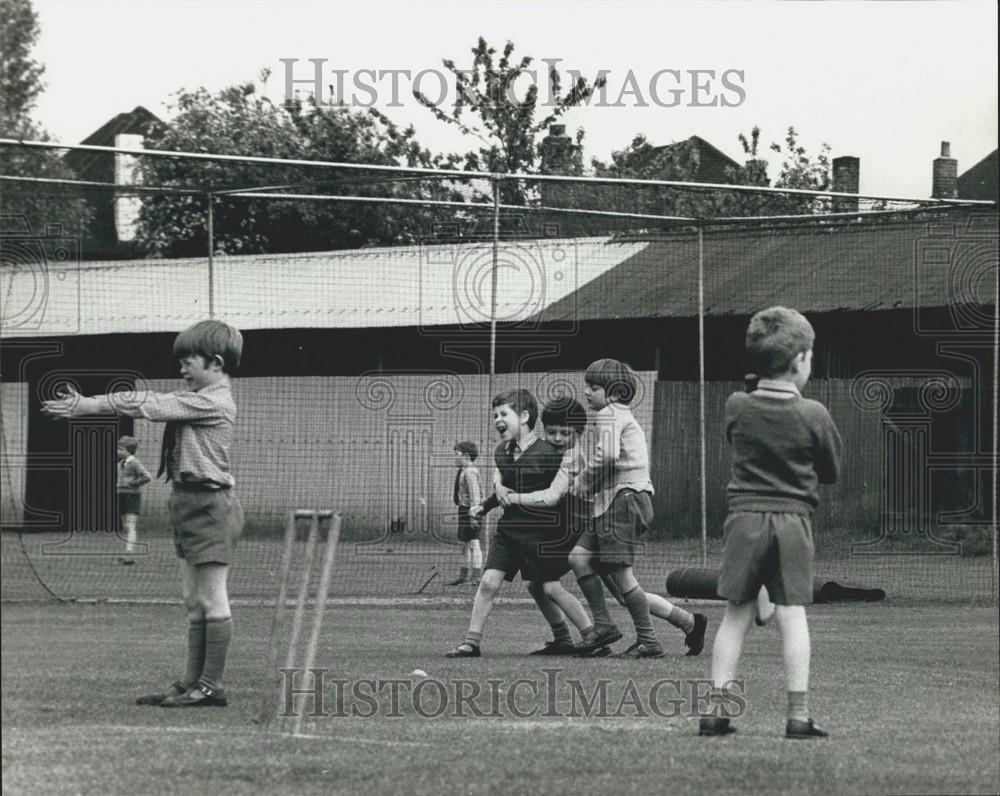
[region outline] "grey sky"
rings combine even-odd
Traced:
[[[997,6],[994,2],[805,3],[569,2],[372,2],[341,4],[302,0],[172,0],[34,0],[43,32],[35,55],[46,65],[47,86],[36,115],[54,138],[76,143],[115,114],[141,104],[164,116],[171,93],[183,86],[214,89],[255,78],[261,68],[272,68],[269,89],[277,99],[283,91],[283,58],[298,58],[295,77],[311,76],[310,58],[327,58],[326,69],[344,69],[349,86],[358,70],[440,70],[443,56],[468,67],[470,48],[480,34],[497,47],[513,39],[517,53],[552,59],[589,77],[608,69],[608,102],[614,102],[626,87],[630,70],[647,106],[626,92],[624,106],[577,109],[564,118],[570,129],[586,128],[585,155],[606,158],[641,132],[658,144],[700,135],[739,161],[744,160],[736,135],[760,124],[765,144],[783,137],[785,127],[794,123],[810,151],[828,141],[834,153],[860,156],[862,192],[929,196],[931,165],[942,140],[949,140],[962,172],[997,147]],[[377,80],[378,106],[400,123],[414,123],[421,143],[437,151],[465,151],[471,142],[436,120],[410,98],[410,82],[401,77],[399,97],[404,107],[389,108],[391,82]],[[745,99],[735,107],[692,107],[691,70],[716,70],[710,92],[698,98],[740,101],[738,93],[723,90],[718,78],[727,70],[741,70]],[[654,75],[667,68],[680,72],[681,104],[672,108],[655,103],[648,86]],[[662,104],[669,101],[674,76],[666,72],[657,83]]]

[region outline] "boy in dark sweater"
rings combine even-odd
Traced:
[[[519,571],[525,581],[558,584],[559,577],[568,570],[568,563],[540,556],[542,546],[559,540],[563,532],[559,509],[523,506],[510,502],[508,494],[536,492],[548,488],[559,471],[562,455],[550,443],[537,437],[533,430],[538,414],[538,403],[528,390],[515,389],[498,394],[492,401],[494,424],[502,440],[495,452],[494,492],[480,506],[470,509],[470,516],[477,518],[484,512],[500,506],[504,507],[475,598],[469,627],[464,641],[445,655],[452,658],[479,657],[484,625],[492,611],[495,598],[504,581],[512,581]],[[577,599],[560,587],[549,595],[558,601],[564,595],[572,601],[560,605],[571,617],[576,616],[585,627],[590,627],[589,618]]]
[[[810,517],[818,502],[818,483],[834,483],[839,475],[842,441],[833,420],[821,403],[801,397],[800,391],[809,380],[815,334],[806,318],[794,310],[775,306],[753,316],[746,335],[746,350],[761,377],[753,393],[736,392],[727,400],[725,425],[727,440],[732,448],[732,475],[728,487],[729,514],[724,526],[725,547],[718,593],[729,601],[714,643],[712,661],[713,715],[700,720],[701,735],[727,735],[735,730],[720,709],[730,701],[725,690],[734,680],[746,631],[754,619],[758,595],[763,585],[775,604],[775,615],[781,632],[788,699],[786,738],[822,738],[828,735],[810,717],[807,700],[810,660],[810,644],[805,605],[812,602],[814,549]]]

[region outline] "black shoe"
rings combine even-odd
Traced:
[[[807,720],[789,719],[786,725],[786,738],[793,739],[824,738],[828,737],[829,733],[816,724],[812,718]]]
[[[707,626],[707,618],[704,614],[694,613],[694,628],[685,638],[685,645],[688,649],[687,656],[697,656],[703,651]]]
[[[661,658],[665,656],[665,650],[658,644],[652,645],[648,645],[636,642],[626,650],[614,655],[615,658],[630,659]]]
[[[604,646],[582,653],[578,653],[574,647],[574,655],[579,658],[600,658],[607,657],[612,655],[612,649],[608,646]]]
[[[618,641],[622,638],[622,634],[615,625],[598,633],[594,628],[585,635],[580,643],[575,646],[575,654],[583,656],[588,655],[601,647],[605,647]]]
[[[704,717],[700,719],[699,726],[699,736],[724,736],[736,732],[736,728],[731,725],[729,718]]]
[[[168,708],[189,707],[226,707],[229,703],[224,689],[216,689],[202,682],[198,682],[184,694],[165,698],[160,704],[160,707]]]
[[[446,653],[445,656],[449,658],[462,658],[481,657],[480,645],[464,642],[455,648]]]
[[[572,642],[549,641],[543,647],[530,653],[529,656],[566,656],[576,654],[576,648]]]
[[[145,695],[136,699],[136,705],[153,706],[158,706],[169,697],[179,696],[184,694],[189,690],[191,686],[181,681],[176,681],[163,693]]]

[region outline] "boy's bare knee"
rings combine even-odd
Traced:
[[[503,573],[495,570],[488,570],[482,577],[480,581],[478,590],[483,596],[492,597],[496,595],[503,581]]]
[[[559,581],[548,581],[541,584],[541,588],[545,595],[552,597],[559,594],[563,591],[563,587]]]

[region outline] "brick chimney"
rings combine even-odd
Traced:
[[[548,134],[542,141],[540,146],[541,160],[540,172],[544,174],[563,175],[581,175],[583,170],[582,147],[574,142],[566,133],[566,126],[562,124],[552,124],[548,129]],[[570,199],[574,186],[570,184],[542,182],[540,186],[540,197],[543,205],[558,206],[565,203]]]
[[[853,156],[843,156],[832,159],[832,169],[833,191],[840,193],[852,193],[857,194],[859,190],[860,174],[860,158]],[[835,197],[833,203],[833,211],[842,213],[849,212],[857,212],[859,208],[859,200],[840,197]]]
[[[957,159],[951,158],[950,143],[946,141],[941,141],[941,155],[933,161],[932,182],[932,198],[957,198],[957,178],[958,168]]]

